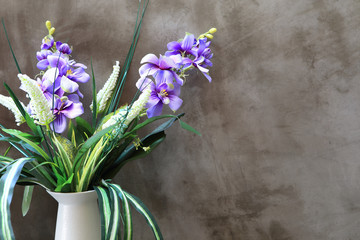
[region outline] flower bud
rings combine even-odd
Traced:
[[[209,34],[204,35],[209,39],[213,39],[213,35]]]
[[[52,35],[54,34],[55,30],[55,28],[53,27],[49,30],[49,34]]]
[[[51,23],[48,19],[45,24],[46,24],[47,29],[50,30],[51,28]]]
[[[217,30],[216,28],[211,28],[209,31],[210,34],[213,34],[218,31]]]

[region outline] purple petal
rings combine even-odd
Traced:
[[[148,118],[151,118],[152,117],[161,115],[162,110],[163,106],[163,104],[160,100],[157,104],[151,107],[147,110],[147,114]]]
[[[212,80],[212,79],[208,74],[203,72],[203,74],[208,80],[210,83]]]
[[[152,80],[148,78],[141,78],[137,81],[136,86],[140,91],[142,91],[148,87],[153,87],[154,84]]]
[[[49,65],[49,63],[47,59],[42,59],[44,60],[40,60],[37,64],[37,68],[41,70],[45,70]]]
[[[85,71],[83,68],[78,68],[74,70],[72,74],[68,76],[68,78],[74,81],[78,82],[85,83],[89,81],[90,77]]]
[[[84,111],[82,103],[78,102],[80,103],[73,103],[69,106],[71,107],[66,108],[61,111],[66,117],[72,119],[77,117],[84,113]]]
[[[181,44],[179,42],[175,41],[171,42],[170,41],[167,45],[168,50],[172,50],[177,51],[181,50]]]
[[[176,64],[175,64],[174,60],[173,60],[169,57],[164,56],[160,56],[159,63],[159,65],[160,69],[165,70],[172,68],[176,68]]]
[[[181,55],[182,54],[177,54],[175,55],[171,55],[167,57],[171,58],[174,62],[174,63],[178,65],[183,63],[183,59]],[[178,66],[175,67],[178,68]]]
[[[156,92],[152,92],[146,105],[146,108],[150,108],[155,105],[159,103],[160,100]]]
[[[157,56],[153,54],[148,54],[142,58],[140,64],[147,63],[151,63],[155,65],[158,65],[159,64],[159,60]]]
[[[59,70],[56,68],[51,68],[49,69],[48,69],[45,73],[42,78],[43,81],[50,81],[52,83],[58,78],[59,74]]]
[[[212,67],[213,65],[211,61],[207,59],[205,59],[203,65],[203,66],[208,67]]]
[[[199,65],[197,65],[197,67],[202,73],[206,73],[209,72],[209,69],[207,69]]]
[[[60,86],[55,92],[56,95],[60,97],[62,97],[64,94],[65,93],[64,90],[60,89],[62,88]]]
[[[84,64],[80,63],[75,63],[70,65],[74,67],[79,67],[84,69],[88,69],[87,68]]]
[[[170,109],[174,111],[174,112],[178,110],[182,104],[183,102],[182,98],[181,100],[178,96],[172,95],[167,96],[169,97],[170,101],[169,105]]]
[[[82,98],[85,96],[80,92],[80,91],[78,88],[77,93],[81,99]]]
[[[71,94],[67,96],[69,100],[75,103],[79,103],[80,101],[79,96],[76,94]]]
[[[61,55],[53,54],[55,55],[49,55],[47,58],[49,62],[49,65],[52,67],[58,67],[59,69],[67,65],[67,61],[63,58],[62,59]]]
[[[139,68],[139,72],[140,76],[144,76],[153,75],[159,70],[158,66],[150,63],[147,63],[143,65]]]
[[[56,48],[59,49],[59,48],[62,44],[62,42],[58,41],[56,43]]]
[[[170,90],[168,90],[169,95],[174,95],[179,96],[181,91],[181,85],[174,83],[176,84],[173,84],[174,87]]]
[[[169,89],[169,87],[167,83],[165,82],[161,83],[156,87],[156,89],[158,92],[163,91],[168,91]]]
[[[157,74],[156,76],[155,74],[155,78],[157,85],[160,83],[166,82],[169,83],[173,83],[173,72],[169,70],[159,70]]]
[[[36,52],[37,58],[39,61],[47,58],[48,55],[52,55],[52,52],[49,50],[40,50],[42,51],[38,51],[37,54]]]
[[[58,51],[63,53],[64,54],[71,54],[72,51],[68,44],[59,42],[56,42],[56,47]]]
[[[173,72],[173,76],[175,79],[178,85],[179,84],[181,87],[183,84],[183,79],[180,78],[177,74]]]
[[[64,132],[67,126],[67,119],[63,114],[59,113],[60,114],[56,114],[56,116],[55,120],[51,123],[50,124],[51,129],[57,133],[61,133]]]
[[[72,81],[65,76],[62,76],[61,81],[61,87],[64,91],[68,93],[72,93],[78,90],[79,86],[76,82]]]
[[[186,34],[186,35],[182,42],[181,47],[182,49],[186,51],[189,50],[193,47],[194,43],[194,41],[195,39],[193,34]]]

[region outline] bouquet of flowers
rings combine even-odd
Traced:
[[[211,59],[213,55],[209,47],[216,29],[214,28],[196,38],[193,34],[187,33],[184,38],[167,44],[168,51],[163,55],[148,54],[142,58],[139,73],[139,78],[136,83],[137,91],[131,103],[120,106],[120,100],[129,67],[135,50],[146,5],[144,5],[142,12],[138,17],[132,43],[123,67],[116,61],[110,76],[101,90],[96,91],[93,69],[91,63],[91,78],[85,65],[72,59],[71,54],[73,50],[68,43],[54,40],[55,29],[48,20],[46,24],[49,33],[42,39],[41,49],[36,54],[39,73],[33,78],[21,73],[9,40],[9,45],[19,71],[20,89],[26,92],[29,102],[25,104],[18,99],[8,85],[4,84],[10,96],[0,95],[0,103],[14,113],[16,124],[27,124],[31,132],[26,132],[1,126],[0,140],[10,144],[7,150],[0,158],[0,220],[1,226],[0,239],[14,239],[14,234],[11,226],[9,204],[10,205],[15,184],[24,185],[23,211],[25,215],[29,208],[33,186],[39,185],[52,192],[79,192],[96,189],[100,201],[99,207],[102,215],[102,239],[118,239],[120,232],[115,224],[123,224],[124,238],[129,239],[132,233],[130,210],[130,204],[147,219],[156,239],[162,239],[161,233],[152,215],[140,200],[111,181],[124,165],[130,161],[146,156],[165,139],[165,130],[178,120],[183,128],[198,134],[198,132],[179,119],[185,114],[173,115],[162,115],[162,110],[165,104],[174,112],[179,109],[183,101],[180,97],[181,88],[185,83],[186,76],[191,69],[196,69],[211,82],[208,67],[212,66]],[[86,82],[92,82],[93,100],[89,110],[92,110],[92,118],[90,122],[80,117],[84,112],[81,88]],[[148,125],[153,124],[161,119],[166,119],[149,134],[142,136],[139,130]],[[23,157],[16,159],[11,158],[8,153],[17,150]],[[113,204],[117,200],[120,204]],[[3,21],[5,33],[6,29]]]

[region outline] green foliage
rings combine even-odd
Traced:
[[[22,215],[24,216],[28,213],[30,206],[32,198],[33,191],[34,187],[33,185],[26,185],[24,189],[22,205]]]
[[[5,239],[7,240],[14,239],[14,235],[13,230],[11,225],[10,214],[10,205],[12,198],[15,185],[21,173],[22,167],[23,169],[24,164],[33,160],[30,158],[21,158],[14,162],[13,164],[9,165],[5,173],[0,180],[0,227],[1,225],[0,234],[0,239]]]
[[[111,184],[103,181],[101,186],[96,186],[95,189],[98,195],[100,212],[101,214],[101,225],[102,227],[101,232],[102,240],[113,239],[124,239],[128,240],[132,239],[132,228],[131,205],[144,217],[154,234],[155,239],[159,240],[163,239],[161,232],[158,225],[149,210],[140,199],[126,192],[117,184]],[[120,231],[118,224],[122,224],[123,234]]]

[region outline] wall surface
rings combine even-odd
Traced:
[[[213,79],[211,84],[197,72],[189,78],[182,92],[184,103],[179,112],[187,112],[184,120],[202,133],[202,138],[183,130],[177,124],[168,131],[167,140],[147,158],[133,162],[126,166],[115,181],[144,201],[156,217],[166,239],[307,240],[360,240],[360,91],[360,2],[356,0],[190,0],[151,0],[126,88],[124,100],[128,102],[135,90],[134,84],[138,78],[139,61],[147,53],[163,54],[167,43],[182,37],[186,31],[198,35],[214,26],[218,29],[212,44],[214,56],[210,73]],[[130,40],[137,8],[137,1],[114,0],[40,1],[0,0],[0,16],[4,17],[12,43],[22,71],[30,76],[37,75],[35,52],[39,50],[42,37],[46,34],[45,20],[50,19],[56,27],[57,39],[69,42],[74,47],[73,58],[89,66],[92,56],[98,88],[106,81],[115,60],[124,62]],[[21,198],[23,189],[20,185],[15,192],[12,208],[12,218],[17,239],[49,240],[53,238],[56,214],[56,203],[42,188],[36,188],[30,212],[25,218],[21,216]],[[17,71],[10,54],[4,34],[0,30],[0,80],[6,82],[14,89],[18,89]],[[134,239],[153,239],[151,232],[143,219],[137,216],[134,220]],[[14,127],[12,114],[0,106],[0,122],[8,127]],[[81,86],[85,95],[85,106],[91,102],[91,86]],[[6,94],[5,88],[1,87],[0,93]]]

